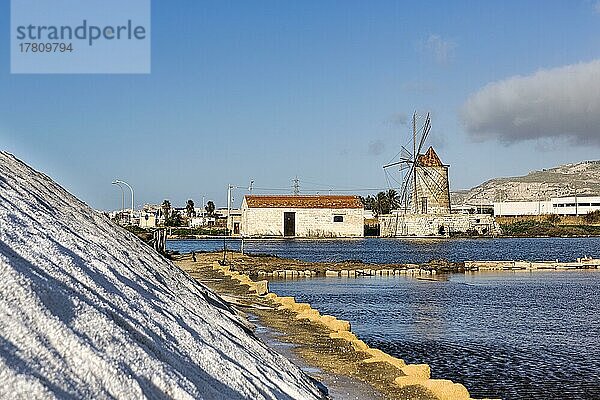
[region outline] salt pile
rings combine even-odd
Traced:
[[[81,202],[46,176],[33,170],[9,154],[0,151],[0,383],[0,398],[127,398],[272,399],[316,399],[324,398],[310,378],[291,363],[262,344],[245,327],[230,306],[209,290],[196,282],[139,240]]]

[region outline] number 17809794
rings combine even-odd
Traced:
[[[40,42],[24,42],[19,44],[21,53],[54,53],[58,52],[62,53],[67,52],[72,52],[73,48],[72,43],[54,42],[46,42],[48,43]]]

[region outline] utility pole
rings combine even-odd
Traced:
[[[414,186],[413,190],[414,194],[414,205],[413,212],[418,214],[418,201],[417,178],[417,164],[418,158],[416,140],[416,110],[413,114],[413,172]]]
[[[298,177],[297,176],[292,180],[293,184],[293,194],[295,195],[299,195],[300,191],[300,185]]]
[[[575,215],[578,216],[578,208],[577,191],[577,187],[575,183],[573,185],[574,189],[574,193],[575,207]]]
[[[226,231],[227,235],[230,228],[230,223],[231,203],[231,193],[234,186],[230,184],[228,185],[227,196],[227,221],[226,225],[227,233]]]

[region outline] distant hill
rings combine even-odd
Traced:
[[[576,191],[578,195],[600,195],[600,161],[584,161],[580,163],[566,164],[556,167],[539,171],[533,171],[524,176],[491,179],[469,190],[456,191],[451,194],[452,205],[481,203],[488,204],[495,201],[542,200],[552,197],[573,195]]]

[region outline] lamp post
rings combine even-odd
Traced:
[[[226,227],[226,231],[223,240],[224,240],[223,245],[223,256],[222,265],[225,265],[226,261],[226,257],[227,249],[226,239],[229,234],[230,228],[233,224],[230,214],[231,214],[232,200],[232,190],[242,188],[242,186],[238,186],[230,184],[228,184],[227,189],[227,212]],[[247,189],[247,190],[251,192],[253,188],[254,184],[254,180],[251,180],[250,184]],[[243,254],[243,237],[242,241],[241,250]]]
[[[121,199],[122,197],[122,204],[121,211],[119,217],[119,221],[121,220],[124,210],[124,190],[122,186],[117,182],[115,181],[111,184],[118,186],[121,190],[122,194]]]
[[[123,184],[127,186],[130,189],[131,193],[131,208],[130,223],[133,223],[134,213],[134,191],[133,189],[128,183],[121,180],[116,180],[111,183],[116,184]]]
[[[229,231],[233,229],[233,222],[230,223],[230,218],[232,203],[232,191],[235,189],[247,188],[240,185],[235,185],[229,184],[227,190],[227,220],[226,227],[227,231]],[[251,180],[249,185],[247,189],[251,194],[254,187],[254,180]]]

